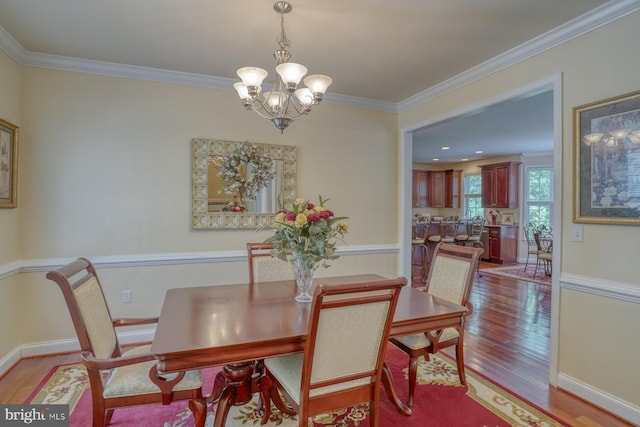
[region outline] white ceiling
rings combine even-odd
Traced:
[[[306,65],[311,73],[328,74],[334,79],[326,100],[377,105],[382,109],[397,111],[411,99],[467,72],[537,42],[550,44],[555,37],[564,38],[583,21],[589,24],[585,31],[596,27],[597,17],[611,9],[630,8],[635,0],[422,0],[291,0],[293,11],[285,17],[285,27],[291,42],[292,61]],[[129,65],[140,74],[167,71],[177,78],[207,81],[207,85],[231,90],[237,67],[252,65],[268,69],[272,77],[275,64],[272,58],[281,21],[270,0],[0,0],[0,47],[21,64],[107,73]],[[508,127],[515,119],[507,120],[504,114],[513,114],[515,107],[509,106],[495,117],[483,118],[480,123],[493,123],[497,134],[478,132],[478,123],[451,127],[444,124],[437,128],[443,133],[428,137],[453,139],[459,130],[477,130],[459,138],[487,147],[501,135],[512,137]],[[530,109],[518,128],[521,135],[534,113]],[[517,105],[536,100],[533,96]]]

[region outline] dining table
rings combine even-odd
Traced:
[[[157,358],[157,367],[161,375],[210,367],[222,367],[214,381],[213,389],[207,400],[218,403],[213,426],[223,427],[230,407],[248,403],[260,389],[260,374],[255,370],[257,360],[304,351],[311,304],[295,302],[297,287],[294,280],[175,288],[167,290],[150,352]],[[467,308],[429,294],[406,285],[400,292],[389,337],[418,333],[462,324]],[[382,381],[386,393],[400,413],[411,416],[411,409],[400,400],[389,368],[385,364]],[[314,278],[313,285],[370,282],[384,278],[374,274]]]

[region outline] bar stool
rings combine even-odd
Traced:
[[[412,258],[412,277],[413,275],[413,267],[417,268],[420,272],[421,281],[425,284],[427,279],[428,251],[425,243],[427,230],[430,225],[427,223],[413,223],[412,250],[411,254]],[[419,257],[420,261],[416,263],[416,257]]]

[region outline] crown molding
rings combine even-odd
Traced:
[[[330,93],[326,94],[324,102],[339,105],[398,113],[422,104],[531,57],[640,10],[640,0],[613,0],[571,21],[451,78],[429,88],[398,103],[386,102],[377,100]],[[4,50],[10,57],[20,65],[143,80],[211,88],[232,91],[234,80],[227,78],[106,62],[45,54],[27,51],[4,29],[0,26],[0,49]]]
[[[402,112],[424,103],[490,75],[594,30],[640,10],[640,0],[613,0],[552,30],[526,42],[489,60],[402,101],[398,105],[398,112]]]

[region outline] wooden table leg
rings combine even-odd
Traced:
[[[408,416],[412,415],[412,410],[407,406],[400,400],[396,390],[394,381],[390,370],[386,362],[383,366],[382,378],[382,382],[386,392],[388,396],[392,402],[399,412],[403,415]]]
[[[260,390],[257,386],[258,382],[251,379],[254,372],[255,361],[250,362],[234,363],[225,365],[215,378],[212,392],[207,401],[210,402],[217,402],[216,412],[214,422],[214,427],[224,427],[229,410],[233,406],[237,406],[245,404],[251,401],[253,393]]]

